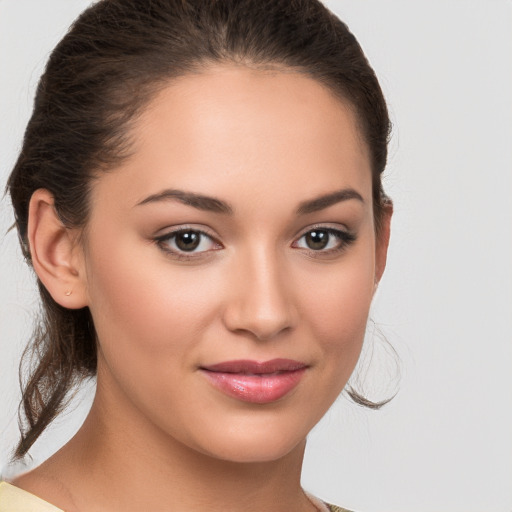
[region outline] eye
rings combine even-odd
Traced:
[[[343,250],[346,246],[355,241],[355,235],[345,231],[326,227],[321,229],[321,227],[312,229],[302,235],[293,245],[293,247],[304,249],[311,251],[329,253]]]
[[[222,246],[209,235],[201,230],[187,228],[177,230],[155,238],[157,243],[161,249],[172,254],[183,256],[197,254],[219,249]]]

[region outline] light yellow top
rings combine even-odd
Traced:
[[[65,512],[54,506],[32,494],[6,482],[0,482],[0,512]],[[308,497],[313,503],[318,508],[319,512],[349,512],[348,510],[324,503],[317,498],[306,493]]]
[[[19,488],[9,484],[6,482],[0,482],[0,512],[65,512],[60,509],[52,505],[32,494]]]

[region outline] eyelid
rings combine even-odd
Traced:
[[[211,229],[206,226],[202,225],[188,224],[181,224],[174,226],[169,226],[158,230],[155,234],[153,238],[156,239],[169,237],[175,234],[185,231],[193,231],[201,233],[213,239],[219,243],[218,236]]]
[[[318,230],[335,231],[353,235],[354,233],[346,226],[342,224],[336,223],[331,223],[327,222],[325,223],[316,223],[308,226],[299,230],[294,239],[295,240],[299,239],[306,234],[311,231]]]

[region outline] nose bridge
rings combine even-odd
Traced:
[[[271,245],[264,246],[260,246],[239,255],[230,284],[232,288],[231,299],[225,311],[225,323],[230,330],[237,331],[246,331],[251,333],[260,340],[273,338],[281,332],[294,326],[296,318],[292,290],[287,272],[282,258]]]

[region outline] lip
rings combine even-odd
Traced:
[[[215,388],[229,396],[245,402],[262,404],[274,402],[282,398],[288,394],[298,385],[308,366],[304,363],[289,359],[274,359],[263,362],[247,360],[238,360],[222,362],[214,365],[200,367],[200,371]]]

